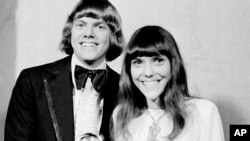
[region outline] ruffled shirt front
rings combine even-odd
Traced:
[[[74,115],[75,136],[75,140],[78,141],[87,133],[91,133],[96,135],[100,135],[99,134],[102,118],[102,114],[103,102],[104,104],[103,98],[98,104],[99,93],[96,92],[93,88],[90,77],[87,81],[84,88],[77,90],[75,82],[74,71],[75,73],[75,66],[78,65],[83,67],[89,69],[88,67],[83,65],[77,58],[74,53],[72,56],[71,66],[72,74],[72,79],[74,87],[73,91]],[[106,61],[104,61],[101,65],[94,69],[106,69]]]

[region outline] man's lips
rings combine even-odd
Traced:
[[[80,45],[84,47],[93,47],[98,45],[98,43],[92,42],[80,42]]]

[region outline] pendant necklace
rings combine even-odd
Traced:
[[[149,108],[148,111],[148,112],[150,116],[153,121],[153,123],[149,126],[149,130],[148,141],[158,141],[157,137],[160,132],[161,129],[159,125],[159,122],[162,118],[163,117],[167,114],[166,113],[165,111],[157,120],[151,115]]]

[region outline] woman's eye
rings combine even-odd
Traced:
[[[141,64],[142,62],[139,60],[133,60],[132,59],[131,64],[137,66]]]
[[[164,59],[162,58],[155,58],[154,61],[157,65],[160,65],[164,63]]]

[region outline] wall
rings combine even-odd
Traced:
[[[129,0],[123,1],[115,0],[111,0],[120,13],[123,21],[123,29],[127,41],[135,29],[145,25],[151,24],[161,25],[170,31],[174,36],[179,46],[184,59],[188,74],[188,78],[189,84],[192,94],[209,99],[217,104],[222,118],[226,140],[229,141],[229,124],[250,124],[250,111],[248,110],[250,98],[247,93],[250,93],[250,75],[248,75],[250,68],[248,53],[250,54],[250,17],[250,1],[246,0],[237,1],[237,0],[167,0]],[[66,17],[77,0],[22,0],[16,1],[0,0],[0,57],[1,62],[0,69],[0,140],[3,140],[3,130],[7,107],[12,88],[18,75],[23,68],[50,62],[65,56],[58,49],[58,45],[60,41],[62,28],[65,22]],[[122,56],[110,65],[119,72]]]
[[[15,82],[16,64],[16,34],[15,17],[15,13],[17,5],[17,1],[15,0],[10,1],[6,0],[0,0],[0,140],[3,140],[4,127],[4,123],[6,115],[7,106],[9,101],[10,94],[12,90],[13,86]]]

